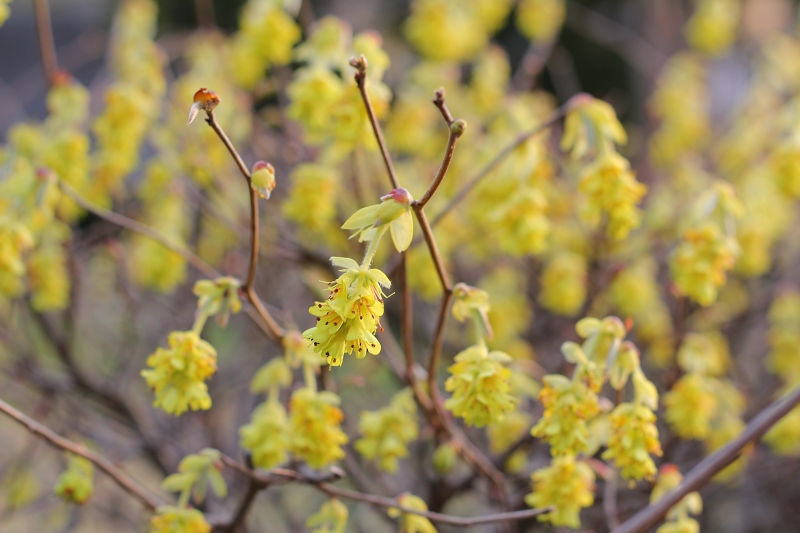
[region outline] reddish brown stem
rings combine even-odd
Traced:
[[[48,85],[51,85],[58,70],[57,58],[53,34],[49,4],[48,0],[34,0],[34,7],[37,31],[38,36],[43,69],[45,78]]]
[[[217,121],[212,109],[208,111],[206,121],[215,132],[228,150],[247,183],[250,197],[250,248],[249,265],[246,282],[243,288],[243,292],[250,303],[255,309],[267,329],[268,334],[273,341],[280,343],[285,333],[283,329],[264,306],[257,294],[254,287],[258,258],[259,234],[259,221],[258,198],[251,185],[251,175],[240,155],[222,128]]]
[[[357,58],[350,59],[350,65],[356,68],[355,80],[358,87],[374,134],[377,142],[393,188],[396,189],[400,187],[394,167],[370,98],[366,87],[367,81],[367,61],[365,56],[362,55]]]

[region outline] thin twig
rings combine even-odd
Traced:
[[[445,293],[452,291],[452,285],[445,268],[443,259],[436,243],[431,226],[423,209],[416,204],[414,207],[415,213],[423,233],[424,239],[427,244],[439,278]]]
[[[449,122],[449,134],[448,141],[443,159],[439,169],[433,181],[421,199],[415,203],[415,209],[422,210],[440,186],[451,164],[457,141],[463,134],[467,124],[462,120]],[[437,97],[434,101],[442,111],[443,116],[452,118],[444,102],[443,93],[437,92]]]
[[[401,512],[425,517],[432,521],[459,527],[467,527],[480,524],[515,521],[530,518],[554,510],[550,507],[541,509],[532,509],[474,517],[457,517],[435,512],[411,508],[400,505],[397,499],[364,493],[339,487],[315,477],[311,477],[295,471],[284,469],[274,469],[263,472],[254,471],[224,455],[221,460],[228,466],[249,477],[265,485],[279,481],[293,481],[310,485],[329,495],[371,504],[378,507],[399,509]]]
[[[443,87],[442,87],[435,91],[433,103],[439,110],[448,126],[452,125],[455,120],[453,116],[450,112],[446,104],[445,91]]]
[[[147,236],[157,241],[167,248],[181,256],[205,276],[212,279],[220,276],[221,274],[186,247],[178,242],[164,235],[152,228],[137,221],[99,206],[82,197],[71,185],[60,179],[58,183],[61,190],[77,204],[82,208],[91,213],[116,225]]]
[[[82,457],[90,461],[107,474],[123,489],[141,501],[148,509],[153,510],[165,503],[159,498],[149,492],[106,458],[90,450],[83,445],[70,440],[63,437],[19,411],[4,401],[0,399],[0,411],[12,418],[27,428],[30,432],[43,438],[51,444],[56,447]]]
[[[465,184],[462,188],[433,219],[432,226],[436,226],[446,215],[465,199],[468,194],[498,165],[510,154],[518,147],[534,136],[547,130],[560,120],[566,114],[566,107],[562,106],[553,112],[549,118],[543,123],[526,132],[522,133],[510,144],[498,154],[472,178]]]
[[[280,344],[285,332],[264,306],[257,294],[254,287],[258,256],[259,232],[258,198],[251,185],[251,175],[238,152],[222,128],[216,120],[213,109],[206,111],[207,117],[206,121],[227,148],[247,183],[250,197],[250,254],[247,280],[243,288],[243,292],[266,326],[268,334],[273,341]]]
[[[51,85],[58,70],[57,58],[53,35],[49,4],[48,0],[34,0],[34,7],[37,31],[38,36],[43,69],[45,78],[48,85]]]
[[[756,416],[739,436],[717,451],[704,459],[687,474],[679,487],[670,492],[653,504],[643,509],[611,533],[644,533],[658,524],[672,507],[681,501],[686,495],[699,489],[710,481],[712,477],[736,459],[748,444],[759,439],[775,424],[785,416],[800,403],[800,387],[796,387],[793,391],[782,399],[776,402]]]
[[[355,80],[361,94],[368,116],[371,125],[387,170],[392,186],[396,189],[400,187],[394,167],[379,124],[366,87],[367,77],[367,62],[366,58],[363,54],[358,57],[350,59],[350,65],[356,69]]]

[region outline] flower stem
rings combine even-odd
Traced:
[[[204,310],[198,310],[192,329],[192,332],[198,335],[200,335],[208,317],[208,312]]]
[[[303,372],[304,380],[306,387],[310,389],[315,392],[317,391],[317,381],[314,369],[309,363],[303,362]]]
[[[365,255],[361,264],[361,268],[365,269],[369,268],[375,255],[377,251],[378,246],[382,238],[387,230],[388,225],[383,225],[377,229],[376,233],[374,237],[370,242],[367,248]]]

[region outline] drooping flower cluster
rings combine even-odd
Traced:
[[[562,149],[570,152],[574,159],[592,158],[582,166],[579,179],[579,190],[584,194],[586,202],[582,209],[582,216],[592,227],[596,227],[606,218],[605,232],[612,240],[624,240],[632,230],[640,225],[641,213],[637,205],[647,191],[646,187],[635,179],[627,160],[616,152],[615,144],[624,144],[628,137],[610,105],[587,95],[578,95],[571,100],[561,143]]]
[[[587,421],[595,417],[600,411],[597,394],[581,381],[575,381],[560,375],[548,375],[543,379],[544,387],[539,396],[539,400],[544,407],[544,413],[542,417],[532,430],[532,435],[545,440],[550,444],[552,455],[556,456],[569,454],[573,455],[585,451],[587,445],[588,435]]]
[[[670,259],[670,269],[678,291],[690,297],[702,305],[708,306],[716,300],[719,288],[724,285],[728,273],[733,267],[740,250],[732,230],[735,226],[734,222],[741,214],[743,209],[737,198],[734,190],[729,184],[717,181],[711,189],[697,199],[694,213],[695,223],[684,232],[680,243]]]
[[[390,517],[399,518],[399,533],[437,533],[437,531],[428,518],[420,515],[404,512],[397,508],[390,508],[387,513]],[[398,503],[403,506],[412,509],[424,511],[428,509],[424,501],[419,497],[409,493],[405,493],[397,497]]]
[[[656,533],[699,533],[700,529],[697,521],[689,515],[698,514],[702,511],[702,500],[698,492],[692,492],[685,497],[667,513],[666,522],[658,528]],[[656,484],[651,493],[650,499],[651,503],[655,503],[669,492],[679,486],[683,477],[675,464],[665,464],[660,468]]]
[[[149,533],[210,533],[211,527],[206,521],[203,513],[193,508],[180,508],[173,506],[161,506],[156,510],[156,514],[151,518]]]
[[[380,326],[380,317],[384,314],[383,288],[391,286],[389,279],[378,269],[363,268],[352,259],[333,257],[331,262],[341,269],[342,275],[328,286],[329,298],[323,302],[318,302],[308,310],[316,319],[317,324],[303,333],[304,337],[312,342],[315,351],[325,357],[331,366],[342,366],[344,355],[353,353],[359,359],[365,357],[367,353],[378,354],[382,348],[375,334]]]
[[[697,0],[695,12],[685,26],[685,33],[688,41],[695,49],[712,56],[719,55],[727,50],[736,39],[740,16],[740,10],[741,4],[740,0]]]
[[[611,434],[608,444],[608,450],[602,454],[604,459],[612,459],[620,470],[622,477],[633,480],[653,477],[656,472],[656,468],[650,455],[661,455],[661,448],[658,438],[658,431],[655,425],[656,415],[649,407],[641,404],[627,403],[622,403],[613,410],[609,416],[611,427]]]
[[[92,495],[93,491],[93,484],[94,466],[92,462],[85,458],[70,454],[68,457],[68,464],[67,468],[59,477],[54,488],[55,494],[66,501],[80,505],[84,504]]]
[[[550,522],[555,526],[580,527],[580,519],[579,514],[582,508],[591,506],[594,501],[594,487],[595,475],[592,469],[584,462],[577,460],[574,455],[566,455],[555,457],[550,465],[533,473],[531,477],[533,488],[533,492],[524,498],[529,507],[542,508],[553,506],[556,510],[537,516],[538,520],[542,522]]]
[[[398,459],[408,456],[408,444],[417,438],[419,432],[416,419],[417,413],[416,404],[411,389],[404,389],[392,398],[390,405],[376,411],[362,411],[359,425],[359,431],[363,436],[355,442],[355,449],[366,458],[376,462],[381,470],[392,473],[397,471]]]
[[[311,533],[344,533],[347,525],[348,517],[349,513],[346,505],[336,498],[331,498],[323,504],[319,511],[307,519],[305,525],[310,529]]]
[[[563,24],[566,13],[566,0],[521,0],[516,13],[516,25],[525,36],[537,43],[549,43],[555,39]]]
[[[463,418],[467,424],[480,427],[502,420],[505,415],[513,409],[517,401],[510,393],[510,380],[511,371],[504,366],[512,360],[507,354],[497,351],[489,351],[485,344],[477,344],[466,349],[455,356],[455,363],[448,368],[451,375],[445,383],[445,390],[452,393],[452,397],[445,402],[445,407],[455,415]]]
[[[800,296],[800,292],[793,289],[777,295],[772,304],[769,313],[770,329],[767,337],[771,348],[766,363],[768,369],[779,376],[784,384],[781,393],[785,393],[800,382]],[[800,407],[795,407],[787,416],[782,419],[766,434],[764,439],[777,454],[800,457]]]
[[[196,331],[175,331],[170,334],[168,340],[168,348],[158,348],[147,360],[148,369],[141,372],[148,385],[153,388],[156,396],[154,405],[171,414],[178,416],[187,410],[208,410],[211,406],[211,401],[205,381],[217,371],[217,354],[215,349],[208,343],[200,338]]]
[[[322,468],[344,457],[346,452],[340,447],[348,442],[348,437],[342,430],[340,426],[344,416],[338,406],[340,402],[339,397],[328,391],[318,392],[306,386],[294,392],[290,402],[290,450],[299,459],[306,462],[313,468]]]

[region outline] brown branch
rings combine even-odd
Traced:
[[[206,121],[226,147],[246,181],[250,197],[250,254],[247,278],[243,291],[248,300],[255,309],[265,326],[268,334],[271,339],[279,344],[283,338],[285,332],[264,306],[257,294],[254,287],[258,257],[259,235],[259,223],[258,198],[251,185],[251,175],[238,152],[222,128],[217,121],[212,108],[206,111],[207,117]]]
[[[776,402],[756,416],[739,436],[717,451],[704,459],[687,474],[679,487],[667,494],[661,499],[640,511],[611,533],[644,533],[658,524],[673,506],[680,502],[685,496],[703,487],[711,478],[737,458],[748,444],[759,439],[774,425],[800,403],[800,386],[796,388],[782,399]]]
[[[307,484],[328,495],[371,504],[378,507],[399,509],[401,512],[425,517],[432,521],[459,527],[467,527],[480,524],[515,521],[530,518],[553,510],[554,508],[532,509],[467,518],[453,516],[435,512],[410,508],[399,504],[398,499],[363,493],[339,487],[330,483],[327,479],[332,478],[338,479],[341,475],[340,471],[334,471],[327,475],[318,477],[307,476],[296,471],[278,468],[263,472],[254,471],[228,457],[223,455],[222,459],[225,464],[253,480],[264,485],[272,483],[292,481]]]
[[[48,0],[34,0],[34,7],[37,32],[38,36],[43,69],[45,78],[48,85],[52,84],[58,69],[57,56],[54,41],[49,4]]]
[[[363,54],[358,57],[355,57],[350,60],[350,65],[356,69],[355,80],[360,92],[371,125],[387,170],[392,186],[396,189],[400,187],[394,167],[379,124],[366,87],[368,66],[366,58]]]
[[[452,285],[445,268],[443,259],[436,243],[431,226],[422,207],[415,203],[413,205],[416,216],[421,228],[422,232],[435,266],[436,270],[444,291],[447,293],[452,291]]]
[[[562,106],[555,111],[551,115],[545,122],[528,131],[521,134],[510,144],[498,154],[472,178],[465,184],[462,188],[434,218],[432,222],[432,226],[436,226],[446,215],[465,199],[468,194],[498,165],[510,154],[518,147],[534,136],[550,128],[562,118],[566,112],[566,107]]]
[[[453,116],[450,112],[446,104],[445,91],[443,86],[435,91],[433,103],[439,110],[448,126],[451,126],[455,120]]]
[[[450,129],[446,151],[439,169],[433,181],[421,199],[415,203],[415,209],[421,210],[426,205],[438,188],[443,180],[451,164],[457,141],[461,136],[465,130],[467,124],[462,120],[458,120],[451,123],[449,129]]]
[[[70,440],[63,437],[19,411],[4,401],[0,399],[0,411],[12,418],[27,428],[30,432],[43,438],[52,445],[56,447],[82,457],[90,461],[112,478],[120,487],[143,503],[150,511],[165,503],[161,499],[151,493],[110,461],[102,456],[90,450],[83,445]]]
[[[212,279],[222,275],[185,246],[150,227],[130,218],[92,203],[83,197],[70,185],[62,180],[58,180],[58,184],[61,190],[72,200],[82,208],[91,213],[120,227],[148,236],[182,257],[205,276]]]

